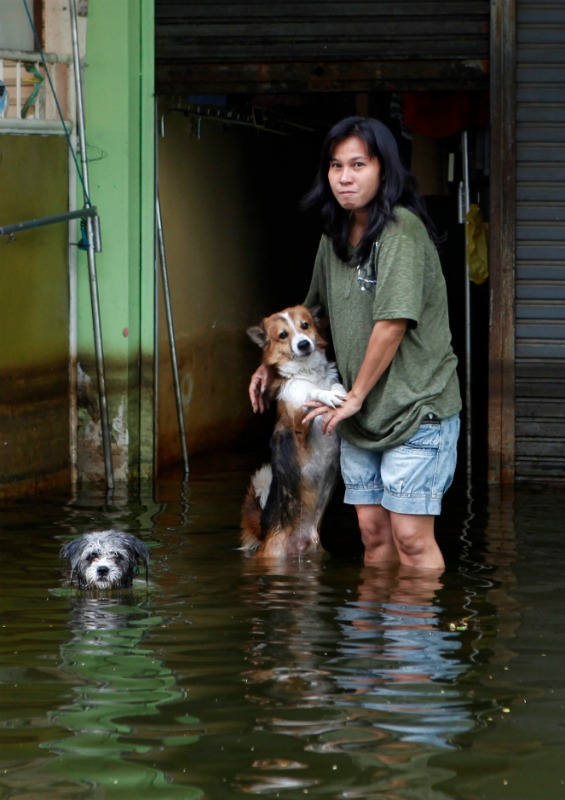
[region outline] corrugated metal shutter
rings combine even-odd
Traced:
[[[517,53],[518,80],[517,87],[517,149],[516,302],[516,479],[565,479],[565,92],[565,6],[561,0],[551,0],[542,2],[518,2]]]
[[[489,47],[489,0],[411,0],[348,2],[341,0],[318,2],[232,2],[227,0],[156,0],[156,86],[159,94],[263,91],[361,91],[375,89],[375,82],[381,82],[388,88],[481,88],[487,80]]]

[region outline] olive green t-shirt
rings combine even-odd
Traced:
[[[330,237],[322,236],[316,258],[311,285],[305,303],[310,306],[321,304],[329,317],[337,364],[344,386],[350,390],[362,363],[373,326],[377,320],[408,319],[408,327],[393,361],[366,398],[360,411],[338,425],[339,434],[352,444],[372,450],[382,450],[406,442],[417,429],[426,414],[432,413],[442,420],[461,410],[461,399],[456,369],[457,359],[452,349],[448,317],[446,288],[437,251],[420,219],[405,208],[395,207],[396,221],[389,223],[373,246],[370,259],[359,267],[356,251],[352,249],[350,263],[343,262],[335,255]]]

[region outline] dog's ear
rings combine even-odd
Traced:
[[[327,340],[331,338],[329,327],[329,321],[321,304],[308,308],[319,334]],[[327,341],[320,344],[327,345]]]
[[[247,329],[247,333],[251,340],[260,347],[264,348],[268,340],[265,328],[261,323],[260,325],[251,327]]]
[[[316,324],[320,324],[323,319],[323,309],[321,305],[317,305],[312,307],[307,307],[310,313]]]
[[[149,550],[146,545],[135,536],[129,536],[128,539],[130,545],[138,557],[142,559],[147,566],[150,559],[150,554]]]
[[[64,545],[62,547],[60,551],[60,557],[67,559],[73,571],[74,571],[80,559],[82,547],[81,537],[68,542]]]
[[[130,534],[123,534],[127,542],[127,544],[135,554],[137,558],[141,559],[144,562],[146,582],[148,581],[149,568],[148,565],[150,558],[150,552],[146,545],[136,537]]]
[[[135,536],[132,534],[120,531],[120,538],[123,542],[137,558],[141,558],[147,566],[150,559],[150,554],[149,550],[145,544]]]

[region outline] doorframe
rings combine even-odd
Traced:
[[[494,0],[491,7],[490,104],[491,138],[490,267],[490,316],[488,462],[488,482],[492,484],[512,484],[515,476],[515,257],[516,235],[515,225],[516,193],[516,0]]]

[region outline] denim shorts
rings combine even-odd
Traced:
[[[440,515],[443,495],[452,483],[457,459],[457,444],[460,426],[459,414],[443,420],[425,420],[409,440],[401,445],[379,452],[363,449],[341,440],[341,469],[345,487],[344,503],[356,505],[381,505],[388,510],[397,513],[435,515]]]

